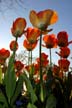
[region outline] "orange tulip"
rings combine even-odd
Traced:
[[[45,67],[47,66],[49,62],[47,58],[48,58],[48,55],[44,54],[46,53],[41,53],[41,58],[42,66]],[[36,60],[39,65],[40,63],[40,58],[37,58]]]
[[[11,51],[15,51],[14,50],[16,51],[18,48],[18,43],[17,42],[13,40],[12,42],[11,40],[10,47]]]
[[[34,75],[39,75],[39,71],[40,67],[38,63],[35,63],[34,66]]]
[[[23,69],[24,65],[21,61],[15,61],[14,64],[16,70],[19,71]]]
[[[9,50],[6,50],[5,48],[1,48],[3,49],[0,49],[0,64],[3,65],[4,65],[4,64],[6,60],[10,55],[10,54]]]
[[[26,20],[23,18],[17,18],[13,23],[11,30],[13,36],[17,37],[21,37],[24,32],[24,30],[26,26]]]
[[[50,34],[52,35],[45,35],[43,38],[43,42],[44,40],[45,45],[43,45],[44,47],[49,48],[56,48],[57,46],[57,39],[56,39],[54,34]]]
[[[58,16],[57,12],[50,9],[42,11],[41,11],[37,13],[35,13],[37,12],[33,10],[31,11],[30,12],[30,16],[29,14],[30,21],[34,27],[36,27],[42,30],[48,29],[47,28],[48,26],[57,22],[58,18]]]
[[[40,30],[36,28],[27,28],[27,30],[25,34],[26,37],[30,44],[31,42],[31,44],[35,43],[40,35]]]
[[[56,52],[60,57],[67,58],[70,54],[70,49],[67,47],[61,47],[60,50],[59,54],[58,52]]]
[[[16,75],[18,77],[24,72],[22,71],[24,67],[24,64],[20,61],[15,61],[14,64]]]
[[[37,44],[37,40],[36,42],[32,44],[28,42],[29,41],[25,39],[23,43],[23,45],[28,51],[32,51],[36,46]]]
[[[67,72],[69,69],[70,61],[66,59],[62,59],[58,60],[58,62],[59,66],[62,71]]]
[[[9,57],[10,55],[10,54],[9,50],[6,50],[5,48],[1,48],[3,49],[0,49],[0,59],[5,59]]]

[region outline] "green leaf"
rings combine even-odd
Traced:
[[[56,99],[53,94],[50,94],[47,100],[46,107],[47,108],[56,108]]]
[[[2,92],[0,92],[0,102],[1,102],[8,108],[8,104],[6,98]],[[2,107],[4,106],[0,107],[0,108],[4,108]],[[1,106],[1,105],[0,104],[0,106]]]
[[[33,104],[37,99],[37,97],[34,91],[30,81],[26,74],[24,73],[22,76],[24,80],[28,91],[31,97],[31,100]]]
[[[23,88],[23,78],[24,77],[20,76],[17,82],[17,86],[16,87],[15,92],[11,101],[11,104],[13,104],[16,100],[18,96],[21,92],[22,86]]]
[[[2,69],[0,64],[0,83],[2,83]]]
[[[44,102],[46,96],[44,95],[46,95],[45,92],[45,91],[42,84],[41,83],[41,87],[40,96],[41,102]]]
[[[8,66],[7,71],[4,78],[5,83],[4,81],[6,88],[6,94],[8,98],[8,102],[10,103],[12,96],[13,96],[16,85],[16,77],[14,67],[14,57],[13,54],[10,58]]]
[[[30,103],[29,103],[27,107],[28,108],[38,108],[36,106]]]
[[[0,104],[0,108],[2,108],[4,106]]]

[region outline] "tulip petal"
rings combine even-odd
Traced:
[[[38,27],[37,26],[39,22],[36,12],[33,10],[31,11],[30,12],[30,16],[29,14],[30,21],[34,27]]]
[[[53,11],[53,14],[50,21],[50,24],[54,24],[55,23],[58,21],[58,15],[56,11]]]

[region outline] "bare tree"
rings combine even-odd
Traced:
[[[25,64],[27,64],[28,60],[28,53],[25,49],[25,51],[22,51],[17,54],[16,53],[15,59],[18,60],[19,60]]]
[[[15,59],[18,60],[19,60],[25,64],[28,65],[29,61],[27,61],[31,59],[29,56],[29,52],[25,50],[22,50],[24,51],[20,51],[17,55],[16,53]],[[32,57],[32,62],[34,63],[36,59],[36,57]]]

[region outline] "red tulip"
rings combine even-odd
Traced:
[[[0,59],[5,59],[9,57],[10,55],[10,54],[9,50],[6,50],[5,48],[1,48],[3,49],[0,49]]]
[[[44,54],[46,53],[41,53],[41,58],[42,66],[45,67],[48,65],[49,61],[47,58],[48,58],[48,55]],[[39,65],[40,63],[40,58],[37,58],[36,60]]]
[[[42,46],[45,46],[47,48],[53,48],[57,47],[57,40],[54,34],[50,34],[52,35],[45,35],[43,38],[43,42],[44,40],[45,45]]]
[[[29,41],[25,39],[23,43],[23,45],[28,51],[32,51],[36,46],[37,44],[37,40],[36,42],[32,44],[28,42]]]
[[[16,51],[18,48],[18,43],[17,42],[13,40],[12,42],[11,40],[10,47],[11,51],[15,51],[14,50]]]
[[[40,35],[40,30],[36,28],[27,28],[27,30],[25,34],[26,37],[29,42],[29,43],[33,44],[34,43],[38,40],[38,38]]]
[[[59,66],[62,71],[67,72],[69,69],[70,61],[66,59],[62,59],[58,60],[58,62]]]
[[[23,69],[24,65],[21,61],[15,61],[14,64],[16,70],[19,71]]]
[[[67,47],[61,47],[60,50],[59,54],[58,52],[56,52],[59,56],[63,58],[67,58],[70,54],[70,49]]]
[[[10,56],[10,51],[5,49],[6,48],[2,48],[1,50],[0,48],[0,64],[3,65],[8,57]]]
[[[13,23],[11,30],[13,36],[17,37],[21,37],[24,32],[24,30],[26,26],[26,20],[23,18],[17,18]]]
[[[63,31],[62,31],[58,33],[57,36],[58,42],[58,46],[62,47],[66,47],[68,44],[68,36],[67,32]]]

